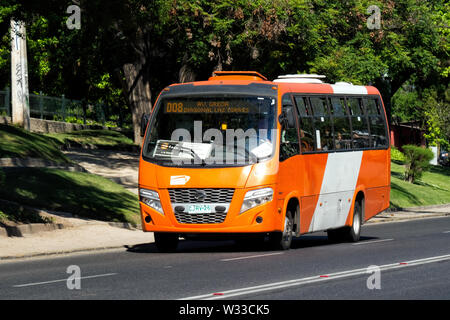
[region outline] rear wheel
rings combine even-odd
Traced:
[[[327,230],[328,239],[333,242],[337,242],[346,241],[355,242],[359,241],[360,237],[361,228],[362,220],[362,207],[360,202],[356,202],[354,206],[353,218],[351,226],[344,227],[337,229]]]
[[[361,228],[362,220],[362,208],[360,203],[356,202],[354,207],[353,220],[352,226],[347,229],[345,236],[348,241],[355,242],[359,241],[360,237]]]
[[[177,248],[179,240],[179,238],[178,234],[170,233],[155,233],[154,235],[156,247],[157,247],[158,251],[167,253],[170,252],[175,252]]]
[[[273,247],[280,250],[286,250],[290,249],[293,237],[293,216],[290,210],[288,209],[286,213],[283,232],[276,232],[271,234],[270,237],[270,241]]]

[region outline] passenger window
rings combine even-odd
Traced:
[[[345,101],[344,98],[336,98],[334,97],[329,100],[331,109],[333,114],[334,135],[335,145],[335,150],[348,150],[352,148],[352,139],[350,127],[350,122],[345,105]]]
[[[312,115],[311,111],[310,111],[308,106],[306,102],[306,98],[304,97],[295,97],[295,100],[297,108],[298,114],[302,117],[308,116]]]
[[[370,148],[370,139],[368,127],[367,118],[364,111],[361,98],[349,97],[351,98],[347,98],[347,102],[351,115],[352,136],[353,144],[353,149]]]
[[[371,147],[377,148],[382,147],[386,147],[388,144],[386,125],[385,123],[384,114],[381,113],[381,107],[378,100],[374,98],[367,99],[363,99],[366,104],[368,112],[371,140]]]
[[[374,115],[381,115],[380,110],[378,107],[377,102],[374,98],[370,98],[368,99],[364,99],[364,100],[366,107],[367,113],[369,116]]]
[[[299,122],[300,144],[301,152],[304,153],[315,151],[315,138],[313,123],[314,119],[311,112],[310,107],[307,102],[307,97],[296,97],[295,99],[298,112],[299,116]]]
[[[315,138],[315,149],[318,151],[329,151],[334,149],[333,132],[330,112],[328,110],[326,99],[323,97],[310,97],[310,103],[312,107],[314,118],[314,128],[315,130],[313,134]]]
[[[360,99],[358,98],[348,98],[347,100],[348,106],[350,113],[351,116],[358,116],[363,114],[361,107]]]
[[[283,127],[281,133],[280,156],[280,161],[283,161],[291,157],[299,154],[300,152],[298,134],[297,126],[291,127]],[[284,95],[282,102],[283,102],[283,111],[287,112],[290,108],[294,114],[296,119],[296,113],[289,97]]]

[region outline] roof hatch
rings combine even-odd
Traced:
[[[209,81],[214,80],[246,80],[261,81],[265,81],[269,80],[266,77],[255,71],[215,71],[214,73],[213,71],[213,76],[209,78]]]
[[[278,76],[278,78],[274,80],[272,81],[274,82],[289,83],[322,83],[324,82],[320,79],[324,79],[326,77],[324,75],[310,74],[287,74],[289,75],[284,75]]]

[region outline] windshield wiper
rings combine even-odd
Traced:
[[[259,158],[253,153],[246,148],[233,143],[233,146],[235,151],[242,150],[245,152],[244,156],[247,155],[248,155],[249,161],[251,161],[254,163],[259,163]],[[227,144],[224,146],[231,146],[231,144]]]
[[[202,163],[200,164],[203,166],[207,165],[206,164],[205,159],[201,158],[193,149],[183,146],[178,145],[174,148],[181,151],[185,151],[189,152],[190,155],[196,160]]]

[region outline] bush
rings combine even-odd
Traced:
[[[391,147],[391,160],[394,161],[404,162],[405,160],[405,155],[399,150],[396,147],[392,146]]]
[[[419,147],[414,145],[404,145],[403,148],[405,159],[405,181],[412,183],[420,179],[424,171],[426,171],[429,167],[429,163],[434,157],[433,153],[430,149],[426,148]]]

